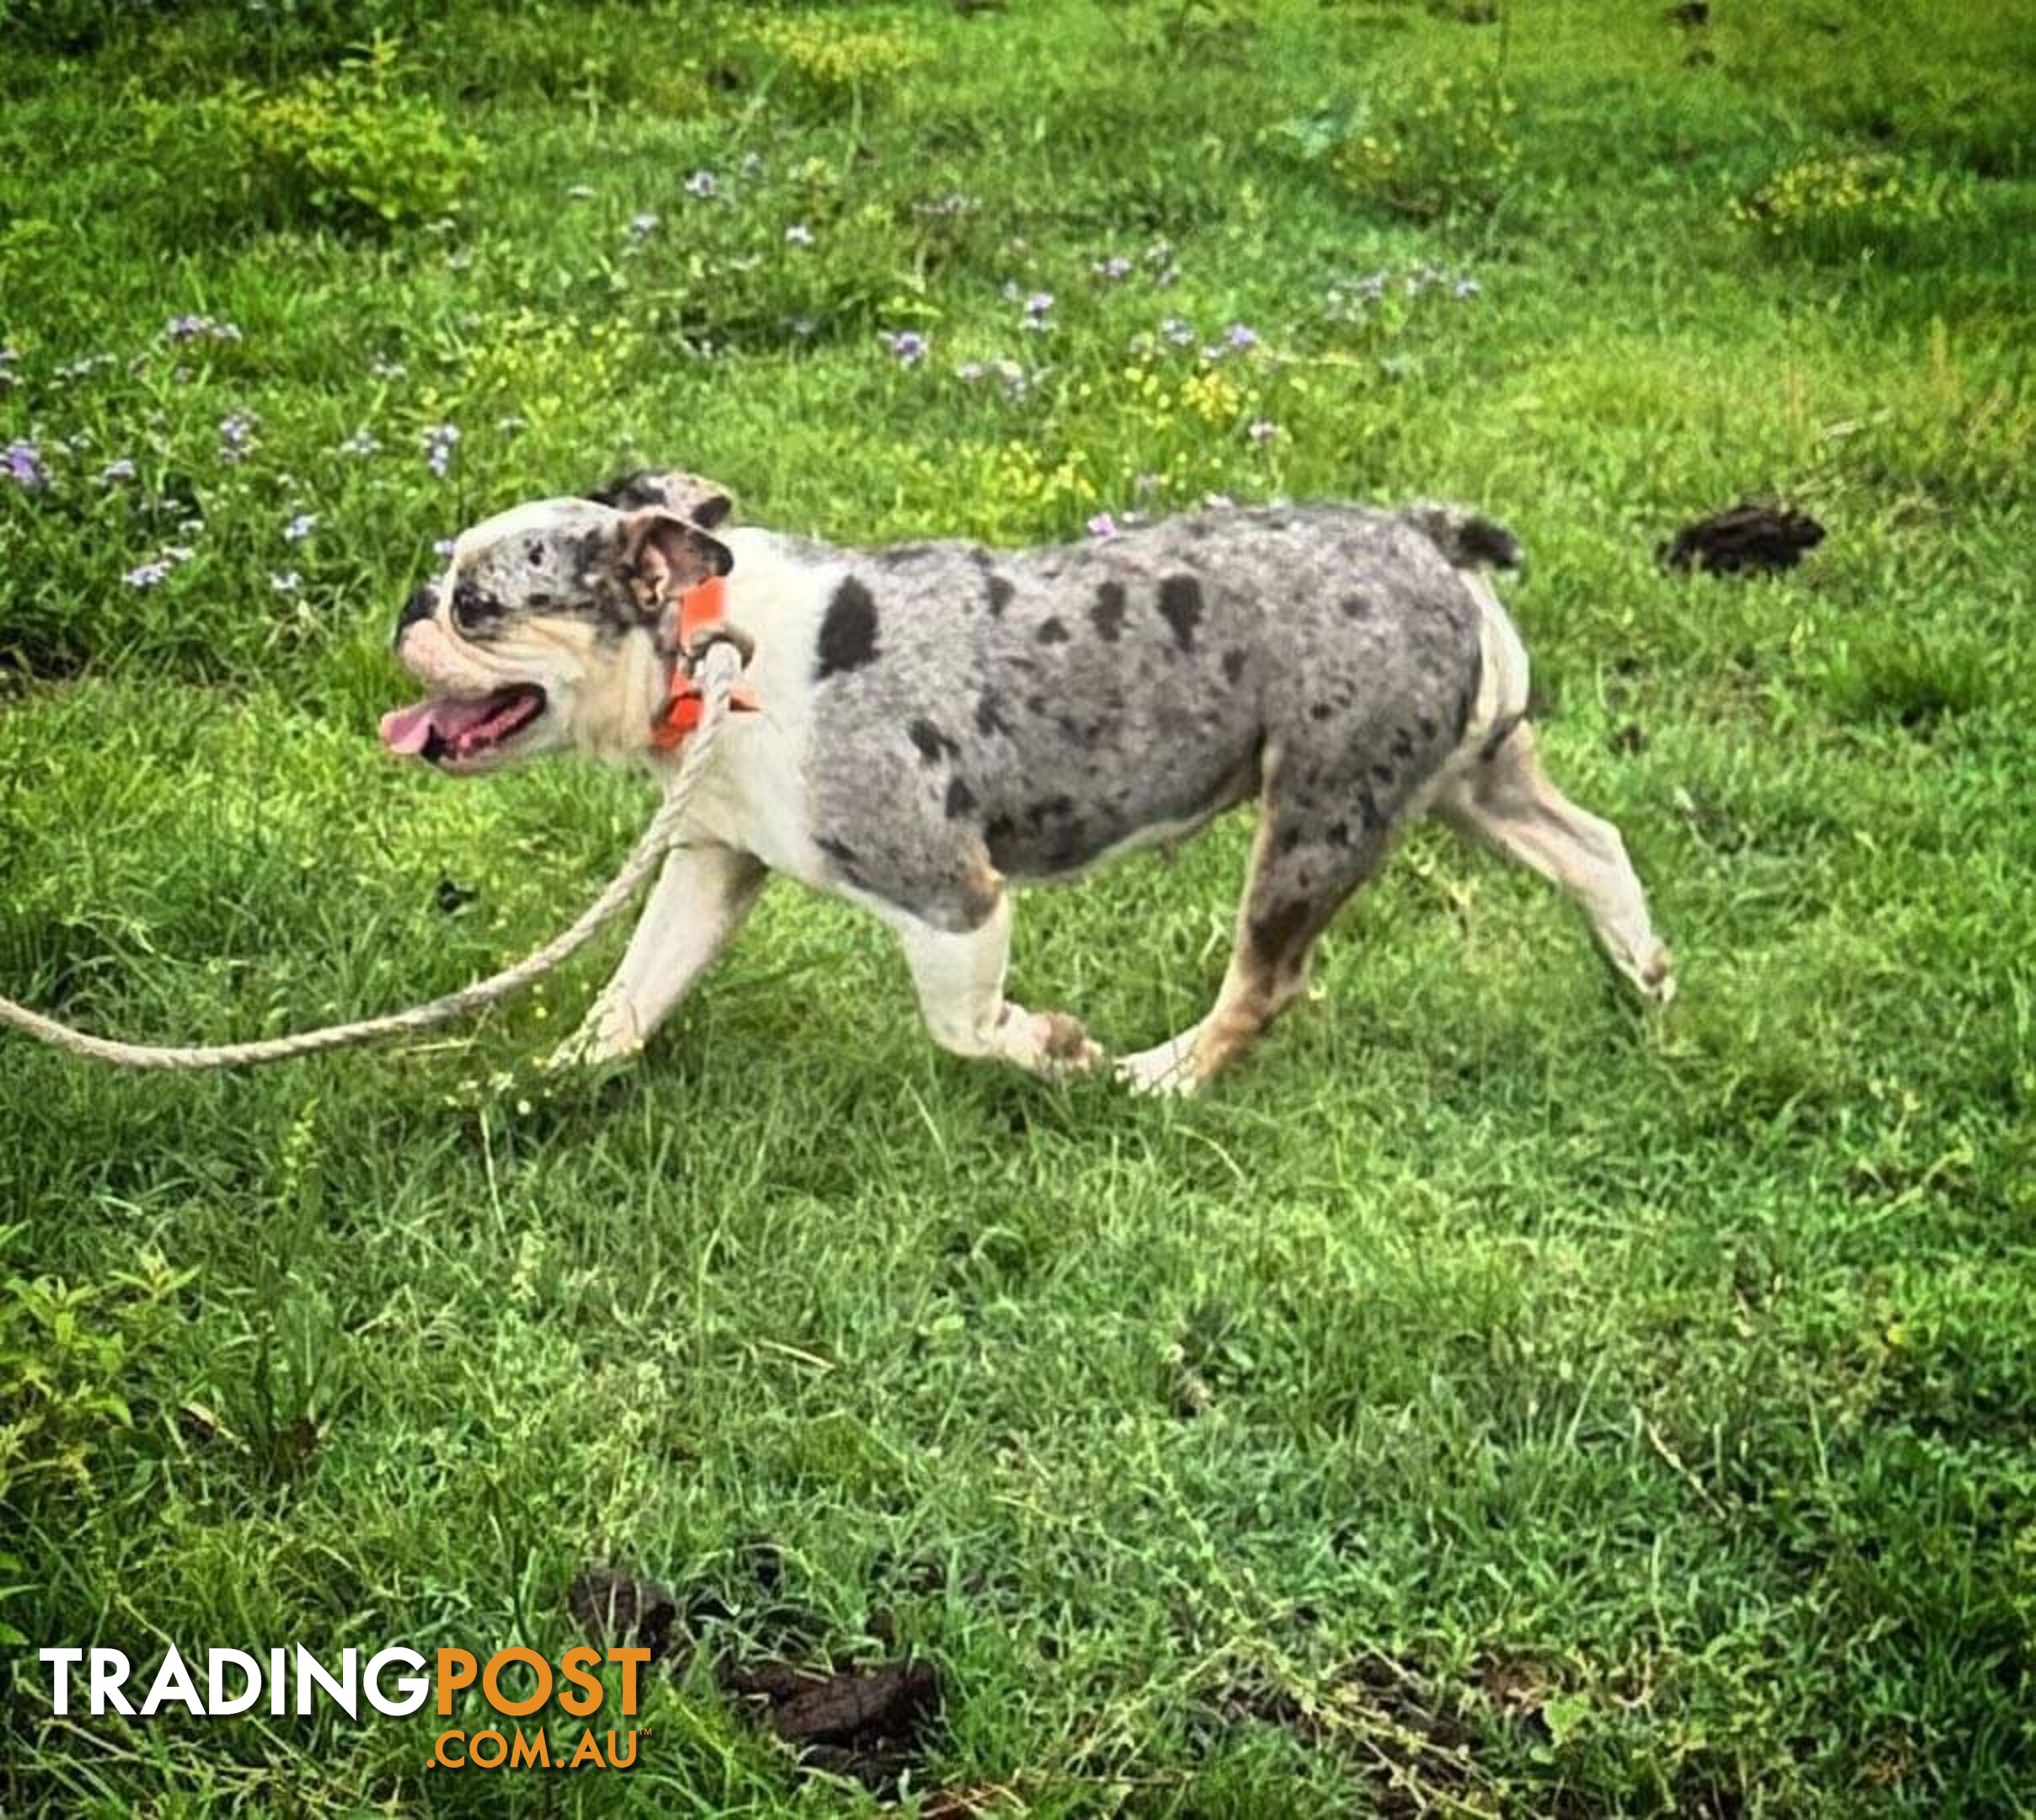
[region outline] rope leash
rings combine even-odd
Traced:
[[[727,715],[743,657],[734,644],[723,640],[709,645],[694,676],[703,699],[699,724],[686,741],[679,767],[661,806],[614,879],[569,928],[515,966],[438,998],[395,1014],[261,1041],[199,1046],[129,1044],[83,1032],[0,996],[0,1023],[67,1053],[134,1069],[196,1070],[264,1064],[434,1028],[494,1004],[553,971],[583,946],[626,905],[672,844]]]

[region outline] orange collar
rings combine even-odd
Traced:
[[[714,576],[681,593],[677,604],[673,658],[667,697],[652,720],[650,742],[653,750],[662,752],[675,752],[698,727],[705,715],[705,696],[693,677],[693,666],[707,646],[720,639],[733,639],[726,624],[726,591],[724,577]],[[731,692],[729,707],[734,712],[756,712],[759,705],[753,692],[738,683]]]

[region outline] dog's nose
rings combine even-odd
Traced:
[[[412,624],[431,618],[436,611],[437,592],[431,585],[426,584],[416,589],[405,604],[399,615],[394,634],[394,642],[399,645],[405,633]]]

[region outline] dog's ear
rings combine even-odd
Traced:
[[[633,592],[646,602],[669,601],[679,593],[712,577],[726,575],[733,566],[733,556],[727,546],[695,523],[660,507],[626,513],[618,531],[618,564]]]
[[[682,470],[641,470],[619,476],[584,496],[624,511],[659,506],[710,531],[726,519],[733,509],[734,500],[718,484]]]

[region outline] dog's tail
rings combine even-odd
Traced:
[[[1519,570],[1524,565],[1524,548],[1508,529],[1465,506],[1447,502],[1417,501],[1401,509],[1396,516],[1433,542],[1453,565],[1461,569]]]

